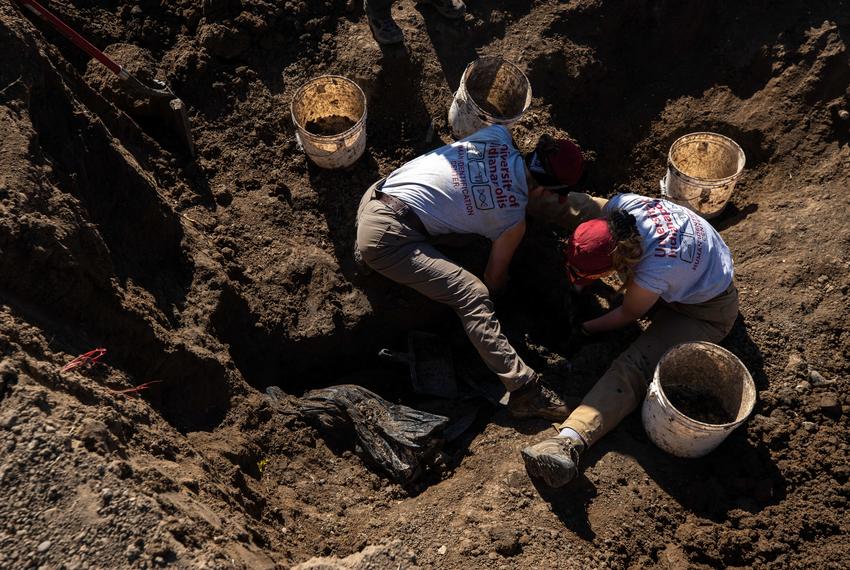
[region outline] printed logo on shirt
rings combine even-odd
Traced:
[[[460,189],[463,197],[463,202],[465,211],[468,216],[473,216],[475,211],[467,182],[467,172],[466,147],[463,145],[457,145],[457,159],[450,162],[452,169],[452,184],[455,189]]]
[[[467,150],[467,154],[470,160],[474,160],[478,159],[483,160],[485,156],[486,143],[482,143],[466,142]]]
[[[472,187],[473,197],[475,201],[475,205],[478,209],[483,210],[493,209],[495,207],[493,199],[493,195],[491,187],[488,185],[476,185]]]
[[[667,257],[674,258],[679,257],[680,235],[681,224],[679,222],[681,218],[675,215],[659,200],[645,200],[643,207],[648,218],[654,225],[654,233],[658,239],[653,255],[656,257]]]
[[[702,260],[704,245],[707,239],[705,229],[701,221],[696,215],[687,210],[687,214],[695,231],[695,235],[696,245],[693,257],[691,270],[696,271]]]
[[[693,235],[691,234],[686,234],[682,237],[679,255],[681,260],[687,263],[692,263],[696,254],[697,245]]]
[[[507,145],[489,145],[486,150],[487,162],[487,168],[490,180],[490,185],[494,190],[496,205],[500,208],[513,208],[520,207],[519,203],[512,190],[513,182],[508,161],[509,151]]]
[[[679,254],[679,258],[686,263],[692,263],[696,254],[697,244],[693,233],[686,228],[686,224],[688,217],[685,213],[674,209],[671,213],[674,224],[678,227],[681,234]]]
[[[470,160],[468,163],[468,170],[470,183],[475,184],[487,184],[488,181],[487,168],[483,160]]]

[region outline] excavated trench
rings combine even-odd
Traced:
[[[115,117],[108,103],[65,69],[33,80],[28,108],[37,140],[35,159],[48,166],[48,182],[74,198],[84,220],[78,246],[64,268],[56,254],[31,270],[49,277],[8,283],[8,294],[48,312],[49,318],[75,324],[86,337],[108,340],[113,361],[136,379],[162,379],[162,387],[151,392],[152,401],[172,424],[184,431],[215,428],[226,415],[231,397],[239,392],[238,375],[260,390],[275,384],[294,394],[347,379],[385,390],[387,378],[397,379],[390,391],[402,393],[407,371],[378,361],[377,350],[386,346],[402,350],[406,330],[419,329],[451,337],[460,362],[476,360],[452,313],[376,276],[359,276],[350,261],[357,196],[380,172],[371,153],[346,173],[324,172],[307,163],[306,170],[317,208],[324,213],[337,267],[305,264],[289,276],[282,295],[306,295],[306,304],[331,305],[334,315],[324,329],[299,332],[268,310],[274,307],[274,295],[252,296],[240,271],[258,269],[246,263],[235,273],[198,260],[212,254],[205,236],[185,236],[186,219],[170,200],[175,188],[194,194],[213,212],[221,211],[207,174],[224,166],[172,168],[186,160],[178,154],[164,166],[149,136],[166,137],[131,101],[112,101],[136,119],[142,130]],[[739,99],[750,96],[771,77],[770,56],[762,47],[790,22],[779,18],[746,28],[730,24],[747,7],[693,3],[632,1],[623,6],[608,3],[571,11],[551,20],[542,34],[544,47],[526,65],[536,99],[548,112],[548,123],[564,127],[594,157],[587,189],[603,196],[614,190],[654,192],[670,142],[687,131],[710,130],[728,135],[744,147],[750,171],[769,161],[774,149],[761,132],[724,121],[708,112],[656,136],[650,129],[670,100],[699,96],[707,89],[721,84]],[[573,311],[562,273],[558,231],[534,225],[513,264],[511,293],[497,305],[505,330],[531,365],[545,370],[551,362],[577,356],[566,333]],[[382,112],[373,116],[368,136],[377,149],[388,149],[386,118],[404,109],[384,96],[398,87],[398,79],[383,71],[361,82]],[[637,332],[633,329],[616,336],[608,348],[577,355],[580,371],[585,360],[615,355]],[[202,108],[200,128],[222,112],[200,102],[200,92],[177,75],[188,102]],[[448,249],[480,273],[486,258],[486,246]],[[352,289],[361,291],[372,306],[347,322],[343,306]],[[738,196],[717,224],[720,228],[747,214],[746,183]],[[209,329],[204,351],[186,340],[187,315]],[[408,66],[407,75],[419,81],[418,61],[387,55],[387,66]],[[582,301],[581,314],[596,314],[607,302],[598,297]],[[69,44],[54,38],[79,72],[84,60]],[[250,192],[279,182],[262,173],[244,186]],[[193,288],[210,309],[201,319],[190,304]],[[91,63],[85,77],[114,96]],[[128,144],[132,157],[113,143],[103,123]],[[459,76],[464,62],[445,59],[446,73]],[[142,311],[127,310],[127,294],[144,299]],[[136,63],[146,78],[154,75],[151,58]],[[100,120],[84,112],[70,87],[81,91],[80,98]],[[840,85],[841,73],[826,76],[824,87]],[[536,120],[520,126],[526,134],[544,125]],[[734,60],[722,57],[731,42],[737,46]],[[292,202],[285,184],[273,192]],[[494,38],[473,34],[472,45]],[[218,72],[231,66],[225,60],[214,63]],[[162,53],[166,40],[159,38],[154,53]],[[407,125],[428,122],[407,115]],[[208,82],[214,73],[208,69],[199,76]],[[134,56],[126,46],[115,53]],[[246,97],[250,91],[234,86]]]
[[[519,556],[518,568],[551,564],[551,548],[609,551],[622,566],[650,566],[683,544],[682,559],[712,567],[778,560],[801,542],[766,542],[757,534],[778,524],[775,536],[798,533],[815,548],[840,530],[842,471],[812,458],[829,446],[842,409],[837,399],[812,402],[780,383],[800,380],[783,368],[789,344],[809,347],[809,333],[792,332],[799,323],[765,300],[772,283],[758,278],[761,257],[779,266],[791,234],[814,249],[803,230],[772,214],[786,178],[805,177],[807,193],[832,174],[806,172],[829,143],[850,141],[840,113],[849,104],[848,19],[825,4],[797,3],[782,5],[631,0],[624,2],[469,2],[473,20],[448,25],[427,7],[411,17],[412,3],[399,2],[409,46],[401,51],[377,50],[358,11],[344,1],[286,3],[218,0],[104,7],[98,1],[58,7],[66,19],[100,44],[138,44],[144,51],[113,47],[115,56],[140,58],[139,73],[160,71],[190,107],[199,156],[193,162],[133,102],[114,99],[102,73],[62,38],[5,4],[0,10],[0,181],[0,202],[7,213],[0,224],[0,299],[19,328],[12,337],[34,364],[29,371],[42,388],[67,393],[91,413],[129,409],[128,421],[105,421],[140,464],[135,482],[247,521],[232,541],[276,553],[287,564],[318,554],[347,554],[380,540],[402,537],[422,548],[424,563],[453,569],[491,563],[463,544],[499,542],[501,524],[520,528],[532,538],[496,547],[496,556]],[[710,130],[732,137],[747,153],[747,169],[725,214],[711,222],[732,240],[752,307],[723,343],[743,360],[764,396],[756,418],[704,461],[677,462],[650,448],[637,417],[628,418],[587,464],[588,481],[542,504],[525,477],[515,451],[547,427],[507,421],[488,407],[454,447],[448,448],[445,469],[413,489],[389,486],[344,447],[318,445],[314,429],[255,393],[275,384],[295,397],[312,388],[348,382],[371,388],[393,401],[417,405],[405,367],[379,360],[379,348],[404,349],[407,330],[430,331],[450,341],[458,374],[492,380],[450,310],[376,275],[361,275],[351,259],[355,210],[363,189],[392,169],[449,139],[445,113],[464,66],[478,55],[510,55],[528,73],[536,99],[513,133],[525,151],[542,129],[576,138],[592,159],[587,189],[598,196],[626,190],[655,195],[671,142],[688,131]],[[637,325],[581,346],[569,339],[570,320],[599,314],[614,302],[615,293],[602,287],[579,299],[570,296],[562,266],[562,231],[533,222],[511,268],[511,290],[495,304],[506,334],[531,366],[560,381],[570,402],[576,402],[639,331]],[[296,87],[319,73],[339,73],[357,79],[369,98],[368,151],[360,161],[345,172],[325,172],[308,163],[295,144],[287,104]],[[108,348],[108,367],[73,376],[55,373],[68,358],[97,346]],[[448,254],[480,274],[488,254],[481,240],[445,248]],[[104,390],[130,387],[158,379],[135,408]],[[183,527],[187,545],[218,545],[219,532]],[[15,399],[21,385],[3,368],[0,372],[0,403]],[[822,274],[806,260],[787,278],[795,283]],[[808,291],[780,302],[817,308]],[[147,404],[169,424],[163,428],[144,421]],[[814,350],[833,356],[841,331]],[[445,559],[431,542],[432,533],[450,545]],[[564,532],[533,527],[542,520],[565,524]],[[754,246],[768,230],[773,253]],[[619,525],[633,519],[650,524],[624,532]],[[770,230],[752,225],[749,216],[772,220]],[[181,471],[179,483],[153,469]],[[822,270],[838,282],[842,271]]]
[[[68,263],[93,275],[88,283],[60,272],[55,255],[44,270],[54,282],[16,280],[8,289],[26,302],[51,309],[50,317],[76,323],[88,337],[108,339],[116,364],[138,379],[155,377],[164,383],[151,397],[169,421],[183,430],[210,429],[222,421],[236,387],[221,357],[201,355],[178,337],[185,314],[194,312],[187,304],[193,286],[210,298],[209,331],[227,350],[239,375],[259,389],[278,384],[291,393],[353,377],[366,379],[377,374],[405,380],[406,371],[379,362],[375,356],[381,346],[404,347],[404,330],[421,329],[452,337],[460,360],[475,360],[452,313],[374,276],[359,277],[350,264],[356,196],[377,174],[373,159],[368,156],[346,173],[323,172],[308,164],[307,169],[321,210],[329,212],[330,235],[343,277],[365,292],[374,310],[347,324],[337,317],[326,334],[294,335],[284,323],[266,321],[263,307],[213,268],[194,266],[205,245],[202,238],[187,239],[183,229],[186,223],[162,193],[163,168],[154,165],[155,179],[112,143],[102,124],[82,111],[55,72],[32,88],[29,108],[42,162],[50,165],[50,182],[75,198],[86,221],[81,239],[98,243],[96,253],[83,248]],[[527,65],[535,96],[550,104],[551,124],[569,126],[569,134],[596,154],[588,188],[597,193],[628,188],[638,165],[654,173],[662,169],[664,155],[656,152],[654,166],[638,162],[648,154],[636,152],[668,100],[699,93],[719,82],[741,97],[750,94],[770,73],[765,55],[754,48],[780,25],[775,23],[747,42],[735,67],[714,57],[727,40],[712,32],[730,16],[725,8],[664,2],[647,11],[643,2],[630,2],[625,8],[606,5],[553,20],[544,35],[552,49],[543,51]],[[514,261],[511,293],[497,305],[507,333],[532,365],[545,368],[548,355],[572,352],[566,334],[572,311],[561,268],[558,232],[535,225]],[[733,137],[746,149],[750,169],[770,158],[761,135],[706,117],[668,133],[656,145],[664,145],[686,130],[714,130]],[[449,251],[480,271],[486,258],[486,245]],[[293,274],[293,291],[311,289],[324,268],[307,266],[301,276]],[[147,311],[127,311],[120,296],[136,291],[147,303]],[[379,76],[367,88],[373,94],[396,83],[393,77]],[[311,303],[345,303],[331,287]],[[97,94],[84,93],[100,116],[110,109]],[[146,136],[137,134],[128,142],[135,155],[143,154]],[[116,101],[145,128],[151,117],[135,114],[130,102]],[[677,55],[683,51],[698,53],[698,62],[683,63]],[[599,309],[598,299],[581,308],[587,314]],[[645,42],[641,32],[666,29]],[[191,188],[198,189],[195,179],[176,176]],[[275,180],[260,175],[256,183],[262,187]],[[186,98],[192,102],[194,92],[186,85]],[[371,141],[382,133],[370,128]],[[99,79],[89,65],[89,80]],[[198,281],[212,277],[209,287]],[[562,40],[570,50],[557,47]]]

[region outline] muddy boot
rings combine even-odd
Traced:
[[[428,4],[434,7],[443,17],[451,19],[459,19],[463,17],[465,13],[466,7],[463,1],[459,0],[420,0],[421,3]]]
[[[542,380],[538,378],[519,389],[511,392],[508,404],[508,410],[513,418],[540,418],[555,421],[561,421],[569,415],[570,410],[554,391],[543,385]]]
[[[547,439],[534,445],[524,448],[521,453],[528,475],[533,478],[541,479],[549,486],[555,488],[565,485],[571,481],[577,476],[580,455],[583,450],[583,445],[568,437],[559,436]]]
[[[373,36],[378,43],[382,45],[392,45],[404,42],[404,37],[401,29],[394,20],[390,14],[384,15],[371,14],[367,11],[367,20]]]

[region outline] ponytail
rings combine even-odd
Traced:
[[[618,273],[624,288],[634,273],[634,266],[640,261],[642,254],[641,238],[638,232],[636,218],[630,213],[617,209],[610,213],[608,221],[610,231],[616,242],[616,245],[612,253],[612,267]]]

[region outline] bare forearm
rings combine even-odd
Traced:
[[[499,272],[493,271],[488,268],[484,273],[483,280],[488,289],[493,296],[496,296],[507,286],[508,276],[507,272]]]
[[[642,315],[630,313],[621,306],[620,306],[597,318],[587,321],[583,324],[585,329],[592,334],[618,329],[623,327],[637,320]]]

